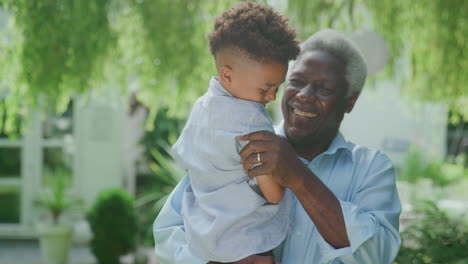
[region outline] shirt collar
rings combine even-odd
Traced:
[[[231,95],[220,83],[217,77],[212,77],[210,81],[209,87],[208,91],[214,94],[214,95],[227,96],[232,97],[232,93]]]
[[[338,131],[337,135],[335,137],[329,147],[323,154],[327,154],[331,155],[334,154],[339,151],[338,150],[342,149],[347,150],[351,153],[352,151],[352,144],[347,141],[344,137],[341,132]]]
[[[330,145],[326,151],[320,154],[321,155],[332,155],[336,153],[341,149],[348,150],[350,154],[352,153],[353,145],[352,143],[348,142],[339,130],[337,134]],[[279,135],[286,137],[284,129],[284,120],[282,120],[275,128],[275,132]]]

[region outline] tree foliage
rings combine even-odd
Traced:
[[[1,0],[0,5],[9,15],[8,27],[0,27],[0,74],[4,77],[0,81],[0,96],[6,99],[0,103],[0,116],[9,115],[5,122],[0,122],[0,128],[13,129],[16,122],[13,117],[25,112],[22,107],[36,105],[39,100],[51,105],[59,111],[64,109],[71,96],[106,86],[114,87],[124,93],[130,88],[140,90],[139,99],[151,107],[153,118],[158,107],[164,104],[169,106],[172,114],[185,115],[190,103],[206,89],[206,84],[215,70],[206,39],[207,33],[211,30],[214,16],[237,2],[233,0],[208,1],[168,0],[105,0],[95,1],[73,0]],[[388,43],[392,59],[386,72],[392,75],[403,73],[395,60],[403,56],[408,59],[409,72],[405,81],[404,91],[416,98],[447,103],[453,111],[468,115],[466,86],[468,75],[462,73],[468,66],[467,54],[464,50],[468,33],[468,25],[464,15],[468,13],[468,2],[461,0],[408,1],[400,0],[296,0],[287,2],[287,10],[280,10],[290,17],[291,25],[299,30],[301,40],[321,28],[330,27],[349,32],[361,28],[371,28],[382,34]],[[275,4],[281,0],[260,2]]]
[[[71,96],[83,94],[90,90],[108,86],[114,87],[125,93],[129,87],[140,89],[139,99],[149,105],[153,115],[162,103],[170,105],[174,113],[176,108],[184,114],[190,102],[204,90],[209,79],[214,72],[214,67],[207,46],[206,35],[212,27],[212,22],[215,15],[232,5],[235,1],[209,1],[161,0],[155,1],[133,0],[111,0],[93,1],[71,0],[3,0],[3,9],[8,11],[9,27],[2,33],[3,41],[0,46],[1,76],[10,76],[2,81],[2,87],[9,91],[2,93],[7,102],[3,102],[0,107],[0,115],[8,113],[7,123],[19,114],[26,113],[21,107],[37,106],[38,100],[63,112]],[[9,122],[8,130],[12,129],[17,122]]]
[[[398,74],[404,75],[403,92],[417,99],[446,103],[452,111],[468,117],[468,95],[467,90],[468,75],[464,72],[468,65],[468,54],[464,52],[468,38],[468,23],[466,19],[468,12],[468,2],[461,0],[431,0],[415,1],[393,0],[338,0],[334,1],[320,0],[313,1],[301,0],[289,1],[289,13],[294,23],[300,30],[303,39],[322,27],[331,27],[347,31],[351,31],[361,28],[371,28],[383,35],[389,48],[391,60],[387,68],[387,75],[394,76]],[[407,66],[403,65],[396,60],[403,57],[407,60]],[[406,73],[402,67],[409,67],[409,74]]]
[[[186,111],[196,97],[200,96],[206,89],[209,79],[215,72],[212,55],[209,53],[206,35],[211,30],[214,16],[231,5],[236,1],[208,1],[164,0],[152,1],[132,0],[122,2],[122,11],[118,17],[117,25],[115,29],[120,35],[121,64],[126,70],[124,74],[135,82],[140,91],[139,96],[140,100],[151,107],[151,118],[155,117],[158,108],[162,106],[168,106],[172,115],[185,116]]]
[[[459,215],[451,216],[437,207],[433,202],[425,202],[416,209],[416,215],[414,221],[401,233],[402,245],[394,264],[464,264],[468,263],[468,254],[466,250],[468,243],[468,224],[464,215]]]
[[[3,85],[8,87],[9,93],[6,98],[9,103],[2,109],[13,115],[18,113],[20,106],[37,105],[40,100],[44,100],[44,104],[51,104],[53,108],[64,111],[70,97],[88,90],[90,82],[93,78],[99,78],[104,60],[109,50],[115,44],[115,36],[111,30],[107,16],[111,0],[90,1],[61,0],[57,1],[4,0],[4,5],[11,15],[8,44],[3,49],[6,55],[2,60],[2,76],[9,76],[9,82],[4,81]]]
[[[110,0],[94,1],[76,1],[72,0],[48,1],[15,0],[6,2],[13,12],[15,30],[21,34],[11,41],[18,52],[16,55],[21,65],[18,74],[21,83],[28,86],[29,97],[33,99],[42,96],[64,96],[85,91],[91,78],[101,69],[101,62],[115,41],[115,36],[111,30],[107,17]]]

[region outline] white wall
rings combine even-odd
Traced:
[[[118,100],[109,98],[96,96],[91,98],[87,104],[82,99],[77,103],[75,124],[76,150],[76,159],[74,175],[75,185],[76,190],[85,200],[87,205],[92,204],[97,196],[102,190],[113,187],[123,187],[125,167],[124,156],[123,123],[123,119],[125,112],[125,108]]]
[[[390,156],[395,165],[401,165],[410,144],[417,144],[430,156],[436,156],[441,158],[445,155],[447,114],[446,107],[440,104],[426,103],[416,103],[409,100],[400,95],[398,87],[394,82],[386,81],[375,87],[365,87],[353,111],[344,118],[341,129],[346,138],[358,144],[381,150]]]

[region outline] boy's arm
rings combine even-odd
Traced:
[[[164,264],[190,263],[197,264],[205,264],[209,262],[191,253],[188,247],[185,237],[185,230],[181,213],[181,203],[183,193],[186,187],[190,182],[188,176],[185,176],[174,189],[165,203],[154,223],[153,228],[153,232],[155,243],[155,252],[159,263]]]
[[[275,204],[279,203],[282,198],[284,195],[285,190],[284,188],[274,181],[271,175],[260,175],[262,176],[257,176],[257,180],[261,191],[266,200],[271,203]]]
[[[256,181],[258,182],[258,186],[264,198],[270,203],[275,204],[279,203],[283,196],[285,191],[284,188],[274,181],[271,175],[262,175],[256,177]],[[261,116],[257,116],[253,115],[250,122],[257,125],[256,129],[250,129],[253,131],[269,131],[274,133],[273,128],[269,127],[268,120]],[[248,143],[248,141],[240,141],[236,139],[238,154]],[[247,134],[251,132],[247,132]]]
[[[261,195],[270,203],[275,204],[279,203],[284,195],[284,188],[274,181],[271,175],[261,175],[249,180],[249,184],[254,190],[256,192]],[[237,141],[237,148],[239,152],[249,141]]]

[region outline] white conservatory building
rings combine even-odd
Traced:
[[[86,209],[93,202],[98,193],[104,189],[112,187],[121,187],[127,189],[130,193],[134,193],[133,159],[138,151],[137,143],[144,130],[144,120],[147,115],[141,115],[135,119],[127,115],[127,105],[118,100],[111,100],[96,97],[85,104],[82,100],[74,100],[65,113],[60,116],[50,115],[45,118],[41,118],[42,114],[37,112],[31,113],[30,120],[23,132],[22,136],[17,139],[12,139],[0,134],[0,238],[28,238],[37,236],[35,230],[41,211],[35,205],[35,201],[44,184],[44,176],[46,172],[61,167],[66,167],[70,171],[72,192],[84,200]],[[80,218],[85,217],[82,212]]]

